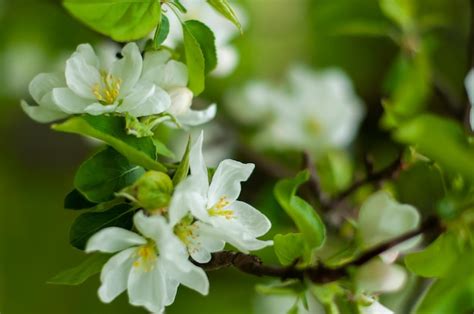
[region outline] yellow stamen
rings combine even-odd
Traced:
[[[157,252],[156,247],[154,242],[150,241],[148,243],[144,245],[139,247],[136,252],[136,259],[133,263],[134,268],[135,267],[143,267],[144,271],[148,272],[154,269],[156,258],[157,260]]]
[[[226,208],[231,203],[226,199],[225,195],[219,199],[219,200],[214,206],[209,209],[208,210],[209,215],[212,216],[222,216],[226,218],[226,219],[230,219],[233,218],[234,214],[233,210]]]
[[[110,74],[102,70],[100,74],[101,76],[101,82],[97,83],[92,87],[92,91],[94,95],[98,101],[107,105],[110,104],[114,104],[120,94],[120,90],[122,82],[121,78],[116,78]]]

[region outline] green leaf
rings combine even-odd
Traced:
[[[435,314],[458,313],[471,313],[474,308],[474,253],[472,250],[464,253],[449,270],[446,277],[439,279],[431,286],[426,294],[415,310],[416,314]]]
[[[90,201],[99,203],[109,201],[115,197],[115,193],[132,184],[145,173],[145,169],[130,163],[127,159],[108,146],[107,148],[99,152],[83,163],[78,170],[75,177],[74,182],[75,187]]]
[[[191,143],[191,137],[189,137],[185,152],[184,153],[180,163],[173,177],[173,185],[176,186],[183,180],[188,176],[189,169],[190,165],[189,158]]]
[[[65,270],[48,280],[48,284],[67,285],[79,285],[85,282],[89,278],[94,275],[100,272],[104,264],[110,259],[111,255],[109,254],[96,253],[90,256],[79,265],[75,267]]]
[[[436,162],[445,169],[463,176],[471,182],[474,182],[474,168],[472,165],[474,158],[474,147],[468,143],[467,138],[461,126],[455,121],[429,114],[424,114],[408,122],[401,125],[394,135],[399,142],[406,144],[413,145],[417,151],[432,160]]]
[[[298,228],[302,233],[310,249],[311,248],[318,248],[324,243],[326,236],[326,228],[320,217],[312,207],[300,197],[296,196],[296,192],[299,186],[308,180],[310,175],[308,171],[302,171],[293,179],[284,179],[279,181],[274,188],[274,194],[278,202],[295,223]]]
[[[403,30],[408,30],[412,28],[414,24],[414,5],[412,0],[380,0],[379,3],[383,13],[387,17],[393,21],[400,26]]]
[[[157,138],[153,138],[153,142],[155,146],[156,151],[158,154],[171,159],[175,159],[175,154],[163,143],[158,139]]]
[[[458,246],[458,240],[454,234],[448,232],[440,236],[431,244],[428,247],[421,251],[410,254],[405,257],[405,264],[410,271],[420,276],[427,277],[442,277],[449,276],[449,270],[453,268],[458,261],[460,253]]]
[[[182,23],[183,31],[183,36],[185,52],[186,63],[188,68],[189,78],[189,87],[195,95],[199,95],[204,89],[205,83],[205,60],[203,52],[199,43],[187,26],[187,23]]]
[[[64,202],[64,209],[79,210],[91,208],[97,205],[97,203],[89,201],[89,200],[76,189],[75,189],[66,195]]]
[[[125,122],[122,117],[110,116],[94,116],[87,115],[74,117],[60,124],[56,124],[52,126],[53,129],[59,131],[78,134],[95,138],[104,141],[128,159],[133,163],[148,169],[159,171],[166,171],[166,167],[156,161],[156,149],[152,139],[148,137],[146,138],[138,138],[132,135],[126,134],[125,127]]]
[[[166,39],[169,33],[170,24],[168,19],[165,15],[161,15],[161,21],[158,27],[157,28],[154,36],[153,45],[155,49],[158,49]]]
[[[295,296],[300,294],[306,290],[301,281],[293,279],[294,280],[288,280],[281,282],[276,282],[269,284],[257,284],[256,289],[257,293],[264,295],[293,295]]]
[[[281,264],[286,266],[291,264],[297,259],[304,255],[306,250],[305,241],[304,236],[300,233],[290,233],[285,235],[281,234],[275,235],[274,240],[274,250]]]
[[[386,22],[374,20],[375,21],[367,20],[357,20],[353,21],[349,21],[345,22],[341,25],[338,25],[332,32],[336,35],[342,35],[374,37],[393,37],[395,33],[393,27]]]
[[[242,31],[242,26],[236,14],[230,5],[227,0],[207,0],[210,5],[218,12],[230,21],[238,28],[241,33]]]
[[[71,227],[69,235],[71,245],[81,250],[85,248],[87,242],[90,237],[102,229],[109,227],[120,227],[126,229],[131,229],[133,225],[132,219],[133,217],[134,209],[128,205],[124,204],[120,204],[107,211],[97,213],[95,212],[82,214],[76,219]]]
[[[204,58],[205,64],[205,73],[211,72],[217,65],[217,55],[215,43],[215,37],[213,33],[210,28],[203,23],[196,20],[191,20],[184,23],[187,29],[193,36],[199,44]]]
[[[63,5],[71,14],[82,22],[96,31],[111,37],[115,40],[124,42],[140,39],[147,36],[160,21],[161,11],[160,1],[154,0],[64,0]]]

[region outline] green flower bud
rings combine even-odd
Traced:
[[[126,193],[130,194],[142,207],[148,210],[156,210],[168,207],[173,189],[173,183],[169,176],[162,172],[154,171],[148,171],[135,182],[131,187],[127,188]]]

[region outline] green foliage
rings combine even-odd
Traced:
[[[160,21],[161,11],[161,6],[160,1],[152,0],[91,0],[87,1],[81,0],[64,0],[63,3],[65,8],[76,18],[96,31],[106,35],[117,41],[123,41],[121,42],[136,40],[147,36]]]
[[[64,200],[64,207],[65,209],[78,210],[87,209],[93,207],[97,205],[97,203],[89,201],[87,198],[76,189],[75,189],[68,193]]]
[[[60,124],[56,124],[52,126],[53,129],[59,131],[78,134],[95,138],[103,141],[107,143],[133,163],[148,169],[160,171],[166,171],[166,168],[156,160],[156,147],[152,139],[148,137],[144,138],[138,138],[132,135],[126,134],[125,127],[125,122],[123,118],[114,116],[94,116],[87,115],[83,116],[73,117],[66,121]]]
[[[176,186],[183,180],[187,177],[188,173],[189,173],[190,163],[189,156],[190,158],[191,141],[191,137],[189,137],[185,152],[184,153],[180,163],[173,177],[173,185]]]
[[[274,244],[274,250],[279,260],[282,265],[289,265],[302,256],[305,252],[306,245],[304,237],[301,233],[289,233],[287,234],[278,234],[273,238]]]
[[[455,174],[460,174],[471,182],[474,182],[474,168],[471,163],[474,159],[474,147],[468,141],[461,126],[454,121],[430,114],[423,114],[406,123],[402,124],[399,129],[395,132],[395,138],[400,142],[405,144],[412,145],[422,154],[439,164],[443,168]]]
[[[168,206],[171,198],[171,194],[173,190],[173,184],[169,176],[161,172],[149,171],[144,174],[131,186],[122,191],[120,195],[126,195],[136,202],[139,206],[149,210],[161,209],[162,208]]]
[[[210,5],[218,12],[230,21],[242,32],[242,26],[236,14],[230,5],[227,0],[207,0]]]
[[[90,201],[99,203],[112,200],[115,197],[115,193],[132,184],[145,173],[145,169],[139,166],[134,165],[112,148],[109,147],[99,152],[83,163],[78,170],[75,177],[74,182],[75,187]]]
[[[466,252],[461,256],[457,260],[447,271],[447,276],[438,280],[431,286],[419,305],[418,305],[414,313],[421,314],[435,314],[458,313],[470,313],[474,307],[474,252],[471,250]]]
[[[198,21],[190,20],[192,21],[187,21],[182,24],[184,37],[184,42],[186,61],[188,67],[189,77],[189,87],[196,96],[204,90],[205,80],[205,74],[214,69],[217,64],[217,60],[214,35],[210,29],[204,24]]]
[[[110,258],[110,254],[95,253],[91,255],[85,260],[77,266],[63,271],[47,281],[49,284],[66,285],[79,285],[85,282],[89,278],[94,275],[100,272],[103,266],[108,260]]]
[[[412,0],[379,0],[380,7],[385,15],[387,17],[397,24],[401,29],[408,30],[413,27],[414,9],[414,5]]]
[[[405,264],[409,270],[418,275],[425,277],[443,277],[451,275],[448,272],[455,266],[458,261],[460,253],[458,242],[455,234],[448,232],[438,237],[434,242],[422,251],[410,254],[405,257]]]
[[[302,171],[294,179],[284,179],[279,181],[274,188],[274,195],[281,206],[292,219],[302,234],[309,248],[319,248],[324,243],[326,236],[326,229],[324,224],[319,216],[311,205],[296,195],[298,187],[309,179],[309,171]]]
[[[85,213],[76,218],[76,219],[71,227],[69,236],[71,245],[81,250],[85,248],[87,242],[90,237],[102,229],[114,226],[130,230],[133,224],[132,220],[135,209],[125,204],[120,204],[104,212],[91,212]]]
[[[170,26],[169,21],[166,15],[162,14],[160,23],[157,28],[154,36],[153,45],[155,49],[158,49],[161,45],[166,39],[169,33],[169,30]]]

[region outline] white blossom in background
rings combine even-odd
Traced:
[[[243,252],[258,250],[273,244],[273,241],[264,241],[256,239],[269,231],[271,224],[267,217],[247,203],[237,200],[241,190],[240,184],[248,179],[254,168],[254,164],[245,164],[229,159],[222,161],[218,166],[210,183],[208,177],[208,173],[202,152],[203,135],[201,135],[191,149],[190,154],[190,161],[191,175],[177,186],[169,210],[170,224],[174,226],[178,236],[187,246],[190,254],[194,260],[203,263],[208,262],[211,257],[211,253],[221,250],[226,242]]]
[[[92,47],[88,44],[79,45],[76,51],[66,62],[65,73],[58,73],[40,74],[34,78],[29,87],[30,93],[39,106],[31,106],[22,100],[22,108],[31,118],[39,122],[45,123],[64,118],[70,115],[87,113],[94,115],[99,115],[107,113],[127,113],[136,117],[153,115],[169,112],[175,115],[177,120],[185,124],[193,125],[206,122],[216,114],[214,105],[204,111],[194,111],[190,109],[192,101],[192,92],[187,88],[188,78],[187,69],[184,64],[170,59],[170,52],[163,51],[146,53],[144,60],[136,43],[129,43],[122,50],[122,58],[118,59],[113,56],[106,58],[99,58]],[[112,50],[107,54],[115,54]]]
[[[470,117],[470,125],[472,130],[474,131],[474,69],[471,69],[465,80],[465,85],[469,98],[470,104],[471,102]]]
[[[232,45],[231,41],[236,37],[240,35],[240,31],[228,20],[216,11],[204,0],[180,0],[188,12],[181,15],[182,21],[191,20],[197,20],[201,21],[209,27],[214,33],[216,41],[216,49],[218,60],[218,65],[212,72],[213,75],[221,77],[226,76],[232,73],[236,67],[239,61],[239,55],[237,49]],[[174,48],[181,42],[183,37],[181,23],[174,13],[170,12],[167,16],[170,22],[170,32],[164,43],[164,45]],[[245,14],[241,7],[231,2],[232,7],[236,13],[243,27],[245,26],[246,18]]]
[[[107,253],[115,253],[104,266],[101,273],[101,285],[99,289],[99,298],[106,303],[110,302],[126,290],[128,294],[130,305],[141,306],[154,313],[162,313],[165,306],[169,305],[174,302],[178,286],[182,284],[204,295],[208,295],[209,285],[207,276],[203,270],[190,262],[188,254],[184,245],[174,234],[171,227],[163,216],[154,216],[148,217],[141,211],[134,215],[134,225],[140,234],[116,227],[111,227],[103,229],[90,238],[86,247],[86,252],[92,252],[97,251]]]
[[[305,294],[307,308],[305,305],[302,298],[294,295],[278,295],[260,296],[255,300],[254,313],[257,314],[282,314],[293,313],[289,311],[297,307],[297,314],[326,314],[324,308],[308,290]]]
[[[289,72],[286,83],[281,86],[273,86],[264,82],[252,81],[240,92],[233,91],[227,98],[227,106],[230,113],[238,120],[257,129],[252,142],[255,149],[267,149],[279,151],[286,150],[309,150],[316,156],[333,148],[345,149],[352,141],[356,135],[361,121],[364,115],[364,105],[355,93],[349,79],[342,71],[333,69],[316,72],[302,66],[295,66]]]

